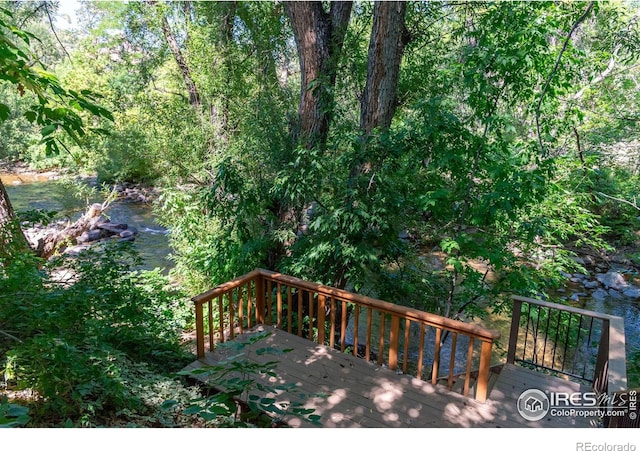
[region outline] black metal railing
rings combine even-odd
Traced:
[[[507,363],[515,363],[555,375],[565,375],[584,383],[588,383],[603,402],[602,407],[613,408],[617,393],[627,392],[625,336],[623,319],[619,317],[519,296],[512,296],[514,302],[507,358]],[[618,418],[618,424],[626,424],[624,418]]]

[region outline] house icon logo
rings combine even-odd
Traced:
[[[520,395],[517,401],[517,409],[522,417],[530,421],[538,421],[546,416],[550,407],[550,402],[548,396],[540,390],[536,389],[528,389]]]

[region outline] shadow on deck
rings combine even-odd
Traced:
[[[578,384],[540,374],[534,371],[508,364],[501,368],[487,401],[483,403],[451,391],[445,386],[428,382],[381,367],[356,357],[307,340],[269,326],[258,326],[255,330],[270,332],[269,336],[245,347],[242,356],[252,362],[261,363],[278,360],[274,376],[262,375],[260,382],[266,385],[295,384],[296,390],[272,394],[256,390],[248,394],[275,398],[280,407],[299,403],[321,417],[321,427],[370,427],[442,428],[457,427],[469,428],[484,427],[496,428],[549,427],[595,427],[588,419],[571,417],[555,418],[542,421],[527,421],[517,411],[517,397],[528,388],[548,389],[572,393],[588,389]],[[220,347],[190,365],[185,370],[220,364],[234,354],[233,348]],[[299,418],[286,416],[280,419],[292,427],[311,427],[312,425]],[[292,350],[282,355],[255,352],[269,347]],[[193,377],[220,388],[220,381],[214,381],[205,373]],[[234,340],[246,340],[252,333],[245,333]]]
[[[259,376],[260,390],[256,384],[245,395],[254,399],[274,398],[265,405],[291,427],[316,426],[293,415],[282,415],[282,411],[295,406],[313,410],[322,427],[388,427],[535,428],[638,427],[637,410],[631,410],[637,391],[627,389],[624,330],[621,318],[515,296],[506,363],[493,361],[492,348],[500,333],[469,324],[261,269],[258,269],[195,297],[198,360],[184,369],[197,371],[192,376],[215,388],[224,389],[218,374],[208,374],[205,368],[238,358],[247,363],[275,362],[273,370]],[[267,336],[257,340],[259,331],[268,332]],[[271,354],[268,349],[289,351]],[[291,388],[275,388],[289,383]],[[624,414],[613,418],[611,412]],[[228,373],[227,378],[242,376]]]

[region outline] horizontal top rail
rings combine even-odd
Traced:
[[[579,308],[566,305],[553,303],[549,302],[526,297],[515,295],[510,297],[514,300],[552,309],[572,313],[604,320],[619,320],[621,317],[616,316]]]
[[[396,315],[405,318],[422,322],[455,332],[461,332],[484,341],[492,341],[500,338],[500,332],[475,325],[425,312],[412,308],[399,305],[332,287],[307,281],[290,276],[263,269],[256,269],[260,275],[273,281],[291,285],[338,299],[347,301]]]
[[[260,276],[260,270],[256,269],[246,274],[227,282],[217,286],[215,288],[200,294],[192,298],[192,301],[197,305],[202,304],[208,301],[228,292],[228,291],[238,287]]]

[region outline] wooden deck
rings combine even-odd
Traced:
[[[570,417],[544,419],[540,421],[530,422],[521,417],[516,408],[516,401],[521,393],[528,388],[568,392],[579,392],[587,389],[576,383],[548,376],[513,365],[505,365],[497,378],[486,402],[481,403],[440,386],[386,369],[349,354],[340,352],[269,326],[260,326],[254,330],[271,332],[269,336],[243,348],[244,357],[259,364],[278,359],[274,377],[265,376],[261,382],[267,384],[295,383],[297,390],[277,394],[278,403],[301,402],[320,416],[322,427],[358,427],[373,428],[392,427],[415,428],[447,428],[451,427],[472,428],[543,428],[550,427],[569,428],[592,427],[590,420]],[[184,369],[193,369],[220,362],[234,352],[228,348],[220,347]],[[292,416],[283,419],[290,427],[309,427],[314,425]],[[256,350],[268,347],[293,350],[282,355],[258,354]],[[249,333],[234,338],[238,340],[247,340]],[[201,375],[200,380],[212,383]],[[312,396],[319,393],[324,396]]]

